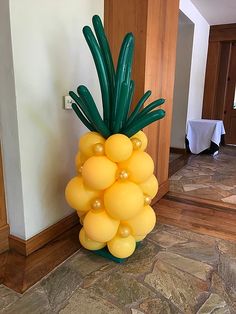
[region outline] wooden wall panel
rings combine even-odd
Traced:
[[[118,52],[122,39],[126,33],[132,31],[135,36],[135,54],[133,74],[133,78],[136,84],[135,95],[135,103],[148,89],[152,89],[152,96],[151,100],[162,97],[166,99],[166,103],[163,107],[167,113],[165,119],[148,126],[145,130],[149,140],[148,151],[154,159],[156,172],[161,187],[160,192],[162,195],[168,192],[168,178],[169,156],[172,108],[175,66],[178,22],[179,0],[123,0],[119,1],[113,0],[105,0],[105,27],[111,47],[113,55],[117,58]]]
[[[209,44],[207,62],[205,84],[203,105],[202,118],[209,119],[216,119],[225,120],[226,99],[226,95],[228,82],[228,73],[229,69],[231,48],[232,42],[236,42],[236,22],[235,24],[215,25],[210,27]]]
[[[179,1],[170,0],[149,1],[148,13],[147,32],[145,78],[145,90],[152,89],[152,100],[161,97],[166,99],[165,104],[161,107],[166,111],[166,115],[164,119],[149,126],[145,129],[149,139],[149,143],[148,150],[151,155],[156,161],[156,172],[160,185],[166,184],[165,185],[168,190],[168,185],[165,183],[168,179],[170,142],[170,138],[172,115],[173,96],[175,72],[176,50],[178,23]]]
[[[228,77],[229,70],[229,66],[231,47],[231,43],[229,42],[221,42],[221,50],[219,66],[219,70],[217,86],[215,95],[216,95],[215,99],[215,103],[213,113],[214,119],[223,120],[224,120],[224,114],[226,103],[226,96]]]
[[[9,248],[8,243],[9,227],[7,223],[6,209],[5,202],[5,194],[3,176],[3,171],[1,155],[1,146],[0,148],[0,253],[3,252]]]
[[[221,41],[235,41],[236,39],[236,23],[232,24],[218,25],[211,26],[210,31],[209,41],[213,42],[214,41],[218,42]]]
[[[218,78],[219,66],[220,56],[221,46],[219,42],[210,42],[209,45],[208,49],[207,64],[206,68],[205,85],[204,92],[202,117],[205,119],[211,119],[213,115],[215,101],[216,93]]]
[[[7,222],[6,214],[5,199],[4,185],[3,178],[3,171],[1,155],[1,146],[0,149],[0,227],[4,226]]]
[[[117,1],[113,0],[105,0],[104,5],[105,5],[104,10],[105,10],[104,21],[106,33],[108,38],[114,60],[116,65],[117,63],[119,52],[124,36],[129,32],[133,33],[135,37],[135,46],[133,67],[132,76],[135,81],[134,105],[138,101],[143,94],[144,87],[145,67],[146,40],[147,24],[147,1],[141,0],[121,0]]]

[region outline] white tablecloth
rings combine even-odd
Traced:
[[[200,119],[198,120],[189,120],[187,124],[187,138],[189,142],[189,146],[190,150],[193,154],[198,154],[203,151],[209,148],[211,144],[211,141],[218,145],[219,146],[221,139],[221,135],[225,134],[225,130],[224,128],[223,121],[221,120],[214,120]]]

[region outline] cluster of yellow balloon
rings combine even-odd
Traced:
[[[79,236],[82,246],[90,250],[99,250],[106,246],[111,254],[118,258],[125,258],[130,256],[134,251],[136,246],[136,242],[143,240],[150,231],[154,228],[156,221],[156,215],[150,204],[158,190],[158,183],[156,178],[153,173],[154,169],[154,164],[152,159],[145,151],[147,144],[147,136],[141,131],[140,131],[130,138],[122,134],[116,134],[112,135],[105,140],[99,133],[93,132],[89,132],[83,135],[79,142],[79,151],[76,157],[76,167],[78,175],[71,180],[67,185],[65,193],[68,204],[77,211],[83,226]]]

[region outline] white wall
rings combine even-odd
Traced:
[[[179,17],[178,32],[177,42],[176,59],[175,82],[174,86],[173,107],[172,127],[171,132],[171,147],[181,148],[185,148],[186,121],[187,117],[188,103],[189,88],[191,67],[192,51],[193,42],[194,24],[180,11]]]
[[[17,199],[12,204],[8,203],[9,220],[12,233],[26,240],[71,213],[72,211],[67,205],[64,198],[64,191],[66,183],[75,174],[74,167],[74,158],[77,148],[78,137],[86,130],[71,110],[64,111],[62,101],[63,95],[67,95],[69,90],[74,89],[80,84],[84,84],[88,86],[94,95],[96,100],[100,98],[100,94],[97,77],[91,56],[82,34],[82,27],[91,23],[91,19],[94,14],[99,14],[103,19],[103,0],[49,0],[10,0],[10,14],[13,58],[19,142],[19,150],[16,159],[20,161],[21,178],[19,173],[15,173],[15,178],[21,181],[22,186],[23,210],[24,221],[18,225],[13,218],[17,210]],[[9,184],[7,191],[7,199],[10,200],[14,188]],[[11,176],[4,163],[6,176]],[[4,151],[9,150],[4,144]]]
[[[9,5],[8,0],[1,0],[0,3],[0,139],[2,147],[2,153],[6,199],[6,206],[9,210],[8,215],[8,221],[14,226],[15,234],[25,237],[24,209],[23,205],[21,172],[19,148],[18,125],[16,111],[16,103],[15,90],[14,75],[12,57],[12,52],[10,26]]]
[[[191,67],[190,80],[189,92],[188,105],[187,120],[196,119],[200,119],[202,115],[203,95],[204,91],[205,73],[207,57],[208,47],[209,29],[209,25],[190,0],[180,0],[180,9],[194,24],[194,29],[193,46]]]

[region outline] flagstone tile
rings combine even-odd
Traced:
[[[197,314],[209,314],[213,313],[218,314],[231,314],[230,310],[227,304],[226,303],[219,295],[215,294],[211,294],[204,304],[201,307],[198,311]]]
[[[105,299],[112,300],[110,301],[120,306],[128,306],[134,304],[143,300],[149,297],[153,297],[155,296],[154,292],[143,284],[139,282],[134,278],[132,276],[128,276],[118,272],[113,272],[115,273],[110,274],[105,278],[95,283],[91,290],[101,297]]]
[[[174,309],[170,306],[168,302],[157,297],[153,299],[148,299],[143,302],[139,305],[139,309],[144,313],[151,314],[170,314],[175,312],[176,313],[179,311],[175,309]]]
[[[230,195],[230,196],[223,198],[222,199],[223,202],[232,203],[232,204],[236,204],[236,195]]]
[[[120,314],[124,313],[122,310],[115,305],[105,300],[93,293],[89,291],[79,288],[73,295],[70,299],[68,303],[59,313],[62,314],[88,314],[92,313],[97,314],[103,314],[107,313],[112,314]]]
[[[186,238],[174,235],[165,231],[159,231],[157,230],[156,232],[152,233],[147,237],[152,240],[160,246],[164,248],[168,248],[180,243],[184,243],[188,241]]]
[[[153,271],[145,277],[145,282],[148,284],[167,299],[171,301],[178,309],[184,313],[194,313],[197,307],[199,302],[206,299],[208,293],[209,285],[207,282],[198,278],[193,275],[175,267],[171,264],[167,263],[163,260],[158,260],[155,265]],[[192,270],[194,274],[197,272]]]
[[[52,308],[51,310],[50,305],[46,294],[43,289],[39,286],[38,286],[26,292],[23,296],[22,296],[15,302],[9,306],[4,309],[1,313],[8,314],[48,314],[53,313]]]
[[[183,188],[185,192],[191,191],[199,189],[206,188],[207,186],[208,185],[198,184],[187,184],[189,185],[184,185]]]
[[[122,273],[127,273],[132,274],[135,276],[140,276],[146,273],[151,271],[157,255],[160,250],[160,247],[149,241],[145,239],[134,253],[126,262],[121,264],[117,266],[117,270],[118,270]]]
[[[179,255],[203,262],[212,265],[216,265],[219,259],[219,255],[217,250],[215,246],[211,245],[211,244],[194,241],[189,242],[177,244],[169,248],[168,251],[175,253]]]
[[[46,295],[53,310],[58,311],[65,303],[71,296],[74,291],[75,291],[82,281],[82,278],[78,271],[76,271],[71,268],[64,266],[66,265],[61,265],[46,278],[41,281],[41,286],[44,290]]]
[[[213,272],[211,282],[211,292],[216,294],[220,296],[227,304],[233,314],[236,313],[236,292],[234,291],[229,287],[225,278],[221,278],[216,272]]]
[[[81,250],[69,259],[65,265],[74,271],[79,273],[81,276],[83,278],[88,275],[94,272],[102,269],[107,270],[116,267],[116,264],[110,260],[97,255],[96,254],[82,248]]]
[[[236,243],[221,240],[219,241],[218,242],[218,247],[220,255],[219,256],[218,274],[225,280],[227,288],[235,292],[235,297],[236,295]]]
[[[0,285],[0,310],[3,309],[4,309],[9,306],[20,298],[20,294],[19,294],[12,290],[2,285]]]
[[[208,280],[213,269],[212,266],[208,265],[208,264],[191,259],[169,252],[163,252],[165,251],[158,253],[157,258],[157,259],[162,261],[166,263],[167,264],[171,265],[179,270],[183,271],[196,277],[201,280],[207,281]]]

